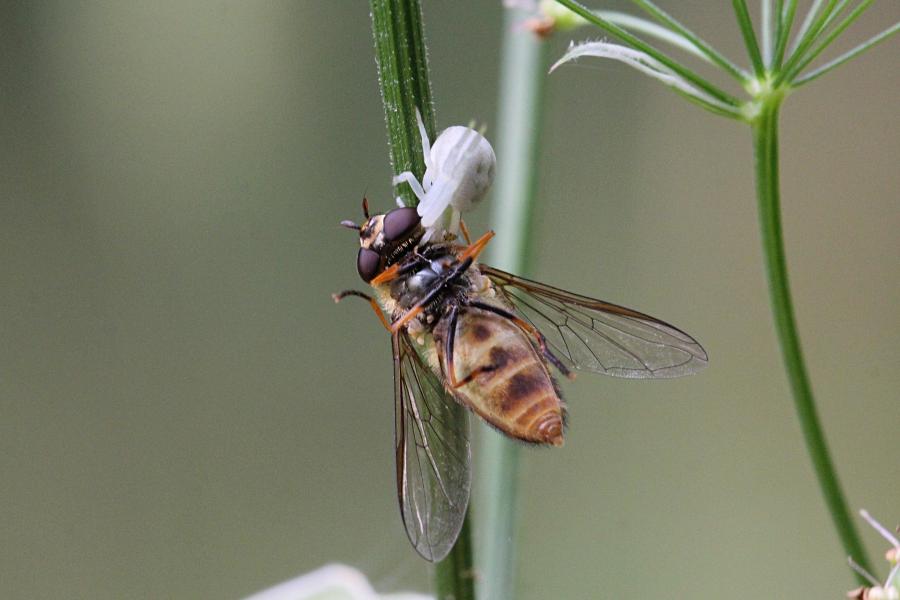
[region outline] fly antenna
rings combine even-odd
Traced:
[[[355,223],[351,220],[344,220],[340,222],[340,225],[347,228],[359,231],[361,229],[360,226]]]
[[[362,202],[362,207],[364,215],[367,220],[370,218],[367,197],[364,195]]]

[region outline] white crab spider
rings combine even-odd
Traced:
[[[426,230],[425,240],[430,239],[439,230],[446,230],[452,234],[457,232],[460,213],[469,210],[483,199],[491,185],[495,172],[496,158],[492,147],[482,134],[469,127],[453,126],[443,130],[431,146],[420,114],[417,108],[416,116],[421,138],[426,170],[420,183],[409,170],[393,177],[393,184],[407,183],[419,200],[417,211]],[[452,207],[449,217],[449,223],[442,217],[448,207]],[[398,205],[402,206],[402,200],[397,198]]]

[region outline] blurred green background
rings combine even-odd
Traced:
[[[412,552],[399,521],[393,480],[391,371],[388,338],[364,303],[332,304],[330,292],[361,285],[355,271],[356,240],[337,221],[357,217],[365,190],[378,210],[391,207],[387,147],[366,2],[4,2],[0,12],[0,592],[3,598],[235,598],[336,560],[359,567],[380,590],[428,589],[428,566]],[[633,382],[583,376],[565,387],[572,414],[566,447],[557,451],[526,450],[519,576],[522,598],[839,598],[853,584],[805,454],[771,325],[756,222],[749,130],[691,106],[653,81],[613,63],[585,60],[551,75],[541,161],[534,276],[547,282],[644,310],[690,330],[709,350],[712,366],[700,376],[676,381]],[[801,332],[826,431],[850,501],[892,526],[900,521],[898,307],[900,296],[897,44],[895,39],[795,94],[783,110],[782,152],[785,231]],[[501,3],[424,1],[438,124],[496,123]],[[730,5],[662,3],[734,59],[746,63]],[[897,3],[880,2],[848,37],[859,41],[898,19]],[[863,526],[873,560],[881,568],[883,542]],[[570,38],[601,37],[588,29],[552,40],[558,57]],[[475,233],[487,227],[485,206],[467,219]]]

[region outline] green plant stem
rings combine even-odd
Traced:
[[[893,35],[900,31],[900,21],[886,30],[864,42],[838,57],[806,74],[800,76],[792,83],[792,87],[798,87],[811,81],[852,59]]]
[[[778,116],[782,96],[774,92],[772,97],[763,100],[760,114],[753,124],[753,133],[759,216],[773,315],[784,361],[804,439],[827,506],[846,553],[866,569],[871,569],[862,544],[855,528],[836,474],[819,420],[810,382],[805,367],[795,320],[788,280],[780,214],[778,155]]]
[[[788,0],[787,4],[783,9],[778,12],[781,14],[780,21],[781,25],[778,31],[776,46],[772,63],[769,67],[773,70],[779,70],[783,62],[784,55],[790,35],[794,20],[797,6],[796,0]]]
[[[620,27],[607,21],[575,0],[556,0],[557,3],[564,6],[596,26],[655,59],[691,83],[722,103],[730,105],[736,108],[740,106],[741,102],[733,96],[724,92],[711,83],[649,44]]]
[[[777,25],[774,21],[773,15],[772,0],[761,0],[760,4],[761,6],[760,24],[761,28],[760,43],[762,55],[763,68],[767,68],[771,63],[772,56],[774,51],[773,36],[773,30],[777,29]]]
[[[793,54],[805,38],[817,16],[822,4],[823,0],[813,0],[811,5],[808,10],[795,37],[794,43],[789,54]]]
[[[750,76],[716,50],[708,43],[649,0],[632,0],[636,5],[659,21],[671,30],[676,32],[686,39],[712,62],[716,64],[742,84],[749,80]]]
[[[765,69],[756,36],[753,29],[753,26],[745,0],[733,0],[732,3],[753,67],[755,76],[758,78],[762,77]]]
[[[803,59],[811,45],[815,42],[832,13],[837,0],[830,0],[824,10],[818,11],[821,0],[816,0],[810,10],[801,30],[802,35],[798,34],[798,40],[795,47],[783,67],[776,76],[772,85],[776,87],[787,81],[788,74],[793,72],[796,64]]]
[[[419,179],[424,172],[425,167],[421,149],[421,142],[415,114],[417,107],[420,111],[430,139],[434,139],[435,122],[422,23],[421,8],[418,0],[371,0],[371,11],[377,64],[388,132],[390,155],[394,174],[411,170]],[[415,206],[418,201],[408,186],[404,185],[399,188],[398,194],[407,206]]]
[[[371,0],[371,10],[376,57],[386,118],[392,167],[395,174],[409,170],[420,180],[425,169],[420,136],[415,115],[417,107],[421,112],[425,127],[430,139],[434,139],[435,125],[421,8],[418,0]],[[467,513],[458,541],[446,559],[436,565],[436,597],[440,600],[474,600],[474,573],[471,548],[470,517]],[[456,422],[463,423],[468,418],[464,408],[454,404],[449,407]],[[398,192],[408,206],[413,206],[418,202],[407,186],[403,185]]]
[[[708,55],[701,50],[696,43],[680,33],[668,27],[640,17],[618,11],[603,10],[595,12],[599,17],[626,30],[652,37],[669,44],[709,63],[713,62]]]
[[[825,35],[812,50],[785,75],[785,81],[793,81],[799,72],[803,70],[809,64],[825,49],[864,12],[867,10],[874,0],[865,0],[856,7],[839,25],[835,27]]]
[[[491,224],[498,234],[488,249],[490,263],[516,273],[527,273],[530,262],[534,200],[536,193],[536,162],[548,59],[548,45],[529,33],[518,30],[514,25],[523,18],[517,11],[507,10],[505,19],[500,82],[499,119],[497,139],[498,173],[492,204]],[[509,599],[518,597],[514,589],[519,508],[518,491],[520,467],[520,446],[487,426],[481,425],[478,460],[477,511],[478,534],[477,561],[479,566],[478,597],[486,599]]]
[[[436,600],[474,600],[476,597],[474,589],[475,575],[472,551],[471,528],[469,524],[469,517],[467,516],[466,521],[454,547],[445,559],[437,564],[435,574],[435,586],[437,593]]]

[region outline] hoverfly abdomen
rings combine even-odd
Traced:
[[[503,433],[526,442],[562,446],[564,408],[553,380],[544,362],[525,333],[509,321],[482,310],[469,307],[460,312],[457,320],[452,361],[448,360],[443,346],[452,324],[443,318],[433,331],[441,364],[454,370],[452,377],[459,387],[454,390],[458,399]],[[450,379],[451,373],[445,373],[445,378]]]

